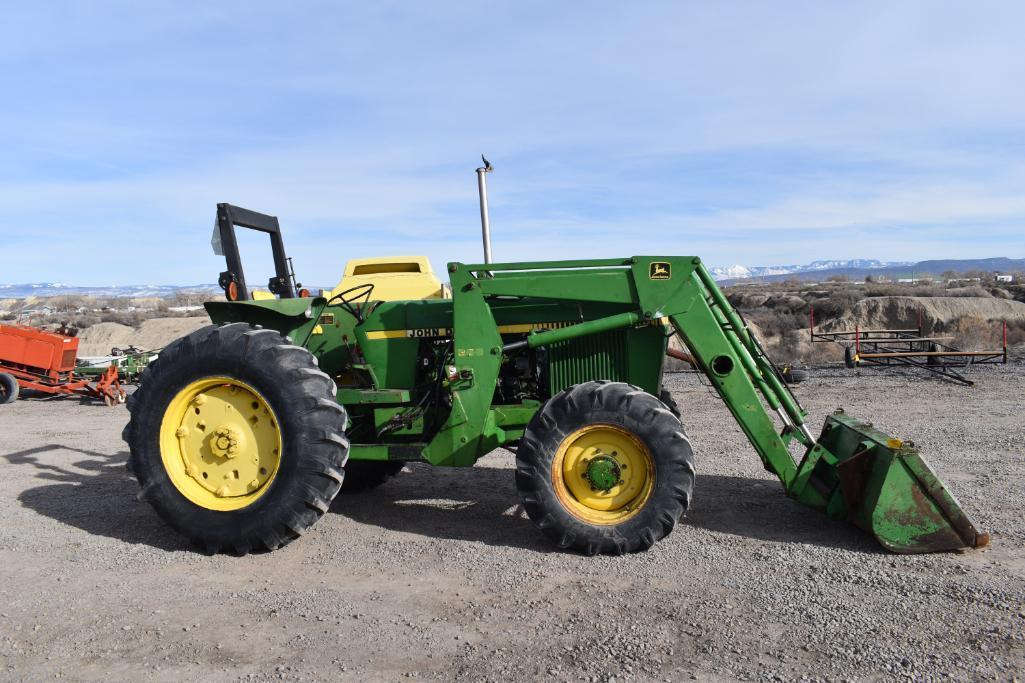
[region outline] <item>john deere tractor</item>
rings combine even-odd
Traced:
[[[913,553],[979,546],[987,542],[915,449],[840,411],[827,417],[817,437],[807,423],[808,415],[697,256],[638,256],[597,260],[447,265],[451,294],[421,277],[430,275],[417,260],[375,260],[355,282],[315,297],[295,282],[276,218],[221,203],[215,239],[229,266],[219,279],[228,299],[205,304],[214,324],[169,344],[150,367],[128,405],[132,417],[124,432],[142,495],[170,525],[211,552],[278,548],[301,535],[324,514],[339,491],[377,487],[410,462],[467,468],[499,446],[516,451],[515,483],[529,519],[559,547],[585,552],[617,554],[646,549],[669,534],[687,510],[695,488],[695,458],[679,410],[661,383],[668,338],[677,334],[787,496],[863,527],[891,551]],[[269,233],[277,272],[262,295],[248,290],[235,241],[236,225]],[[409,299],[401,298],[401,276],[416,284]]]

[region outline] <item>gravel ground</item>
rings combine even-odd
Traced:
[[[296,680],[421,678],[448,680],[910,679],[1015,679],[1025,668],[1025,524],[1023,513],[1025,366],[979,368],[974,389],[909,375],[819,369],[797,392],[817,421],[839,405],[897,436],[913,438],[979,525],[994,535],[991,548],[955,554],[904,557],[887,554],[856,528],[830,520],[785,498],[720,402],[693,374],[672,375],[667,382],[680,403],[695,446],[699,474],[693,508],[674,534],[647,553],[618,558],[590,558],[554,551],[521,513],[513,483],[511,453],[493,452],[474,469],[434,471],[418,464],[378,491],[345,497],[306,536],[280,551],[243,557],[201,555],[188,547],[136,498],[136,484],[125,473],[126,452],[120,438],[126,410],[70,400],[24,400],[0,410],[0,676],[10,679]]]

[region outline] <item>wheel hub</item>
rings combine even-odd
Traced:
[[[582,477],[591,484],[592,489],[606,493],[621,482],[621,466],[613,457],[604,453],[599,453],[588,462]]]
[[[181,493],[198,505],[215,510],[238,509],[256,500],[274,477],[280,463],[282,443],[277,421],[267,401],[251,387],[237,380],[225,377],[213,377],[193,382],[171,401],[161,428],[162,457],[172,481]]]
[[[654,484],[654,461],[646,445],[630,431],[617,425],[598,423],[584,426],[565,436],[555,456],[553,467],[556,493],[570,512],[589,523],[604,524],[616,524],[636,514],[650,495]]]
[[[228,424],[224,424],[216,428],[210,438],[210,447],[213,452],[220,457],[229,459],[237,457],[246,447],[245,439],[243,435],[239,430]]]

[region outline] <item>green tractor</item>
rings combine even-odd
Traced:
[[[499,446],[516,451],[515,482],[528,517],[558,546],[591,554],[618,554],[647,549],[670,533],[689,507],[695,484],[694,453],[675,404],[661,384],[668,339],[677,334],[788,496],[869,530],[890,551],[912,553],[976,547],[988,542],[910,443],[894,439],[839,411],[827,417],[818,437],[807,426],[807,414],[698,257],[655,256],[552,262],[447,264],[451,290],[423,299],[375,297],[375,277],[313,297],[296,282],[276,218],[221,203],[214,236],[229,265],[219,280],[228,300],[205,304],[214,324],[166,346],[128,402],[131,418],[124,432],[142,495],[170,525],[211,552],[274,549],[298,537],[322,516],[340,491],[373,488],[399,472],[407,461],[466,468]],[[276,271],[265,294],[248,292],[233,231],[237,225],[269,233]],[[381,279],[407,271],[394,263],[381,271]]]

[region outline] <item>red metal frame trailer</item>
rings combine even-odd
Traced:
[[[971,365],[1008,363],[1006,320],[1002,324],[1003,347],[999,349],[964,351],[950,345],[951,336],[924,336],[921,311],[919,315],[918,328],[886,329],[860,329],[825,332],[817,331],[815,327],[814,308],[810,310],[809,327],[811,342],[836,342],[844,347],[845,365],[850,368],[865,366],[888,367],[915,367],[944,377],[958,383],[970,386],[975,384],[956,370]]]
[[[125,393],[121,387],[116,366],[111,366],[94,382],[74,374],[79,343],[77,338],[52,333],[23,325],[0,325],[0,403],[12,402],[17,396],[20,389],[28,389],[50,394],[77,394],[102,399],[108,406],[125,402]]]

